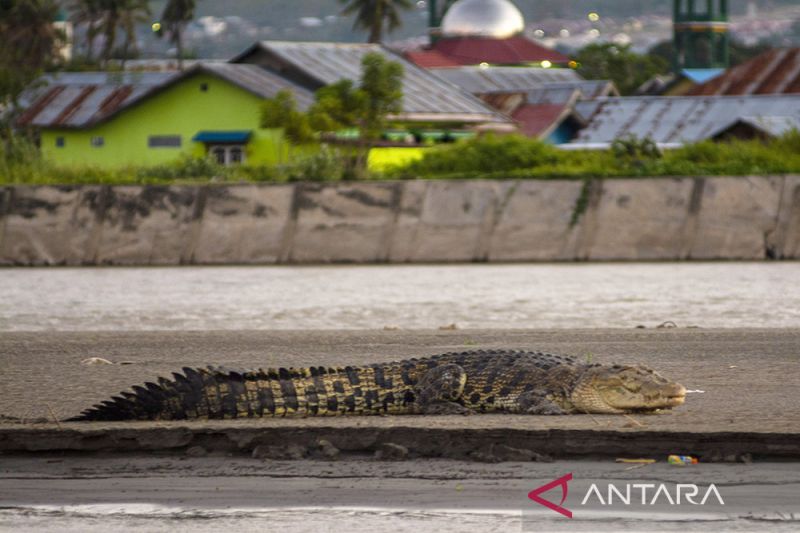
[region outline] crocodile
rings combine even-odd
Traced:
[[[219,367],[183,368],[183,373],[173,373],[173,379],[159,378],[157,383],[148,382],[94,406],[69,421],[229,419],[255,417],[289,417],[385,414],[462,414],[499,412],[550,415],[585,413],[616,414],[654,411],[679,406],[684,402],[686,389],[644,366],[581,362],[573,357],[530,351],[478,350],[360,366],[261,369],[248,371],[236,371]]]

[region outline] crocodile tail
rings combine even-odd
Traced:
[[[135,420],[174,420],[220,418],[233,418],[244,416],[261,416],[261,413],[256,414],[248,399],[246,382],[262,378],[266,380],[271,378],[262,372],[249,372],[245,373],[212,367],[195,369],[184,366],[183,374],[173,373],[173,379],[159,378],[158,383],[148,382],[141,386],[134,386],[132,392],[125,391],[84,411],[78,416],[67,419],[66,421],[112,421]]]

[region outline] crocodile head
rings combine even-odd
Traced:
[[[591,365],[585,372],[571,393],[570,400],[577,410],[592,413],[611,413],[644,412],[675,407],[684,403],[686,391],[684,386],[663,377],[651,369],[644,366],[606,365]]]

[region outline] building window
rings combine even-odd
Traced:
[[[207,92],[209,88],[208,83],[201,83],[200,86],[200,91],[203,92]]]
[[[181,147],[181,135],[153,135],[148,137],[148,147],[153,148],[177,148]]]
[[[211,149],[211,153],[212,153],[216,162],[221,165],[225,165],[227,156],[226,155],[226,149],[223,147],[215,147]]]
[[[56,147],[63,148],[65,145],[65,138],[62,136],[60,136],[55,138],[55,145]]]
[[[209,152],[217,163],[221,165],[233,165],[243,163],[245,160],[245,154],[244,145],[237,145],[214,145],[209,147]]]
[[[102,136],[92,136],[90,142],[92,147],[103,147],[104,145],[104,137]]]

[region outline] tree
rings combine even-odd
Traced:
[[[265,100],[261,108],[261,126],[265,128],[283,128],[286,139],[295,144],[306,144],[314,141],[316,137],[309,123],[308,115],[298,110],[295,98],[291,91],[285,89],[276,93],[275,97]]]
[[[100,28],[105,40],[102,56],[103,60],[107,62],[114,55],[117,42],[117,31],[122,30],[126,35],[121,54],[123,59],[127,59],[129,53],[138,51],[138,44],[136,39],[135,30],[136,23],[147,20],[151,12],[147,0],[99,0],[101,19]]]
[[[604,43],[600,44],[591,44],[580,50],[574,58],[578,63],[578,73],[587,79],[608,79],[613,81],[623,96],[633,94],[638,87],[657,74],[664,74],[670,71],[669,62],[658,56],[636,54],[630,50],[630,45],[619,45],[611,43]]]
[[[379,139],[388,122],[388,116],[402,112],[402,87],[403,69],[401,64],[389,60],[380,52],[367,53],[362,60],[361,79],[357,87],[352,80],[344,79],[319,89],[315,94],[315,101],[306,113],[297,110],[294,99],[288,91],[281,91],[273,98],[266,100],[262,107],[261,126],[268,128],[283,128],[287,139],[296,144],[303,144],[319,139],[319,133],[332,133],[345,129],[358,129],[355,157],[350,161],[354,175],[362,177],[366,169],[366,157],[373,142]]]
[[[382,54],[376,53],[365,54],[362,63],[361,89],[365,95],[366,108],[359,124],[361,136],[367,140],[377,140],[386,125],[388,115],[400,113],[402,109],[402,90],[403,68],[399,63],[387,60]]]
[[[183,69],[183,33],[186,26],[195,17],[195,0],[168,0],[166,5],[162,14],[161,27],[158,33],[159,37],[168,34],[170,42],[176,45],[179,68]]]
[[[70,6],[73,23],[77,26],[86,25],[84,33],[85,39],[85,60],[89,63],[93,62],[94,50],[94,42],[101,32],[101,28],[103,20],[103,14],[101,8],[101,0],[76,0]]]
[[[353,29],[361,29],[369,31],[368,43],[378,43],[382,40],[385,24],[388,33],[401,26],[400,10],[410,10],[413,6],[412,0],[339,0],[342,4],[347,4],[340,14],[345,15],[356,14]]]
[[[43,69],[57,61],[57,46],[64,36],[52,25],[58,13],[58,4],[52,0],[0,0],[0,108],[10,104],[15,105],[19,94],[36,78],[40,75]]]
[[[138,56],[138,41],[136,35],[136,24],[142,22],[149,20],[151,13],[148,0],[123,0],[123,8],[120,18],[120,25],[125,34],[125,40],[123,44],[122,55],[123,61],[129,58]]]
[[[120,25],[121,13],[121,0],[100,0],[101,18],[100,31],[104,38],[104,44],[101,56],[104,62],[108,62],[111,58],[117,38],[117,31]]]
[[[352,80],[344,79],[337,82],[321,88],[315,94],[315,102],[309,111],[309,123],[317,132],[328,132],[355,127],[366,108],[366,94],[357,88]]]

